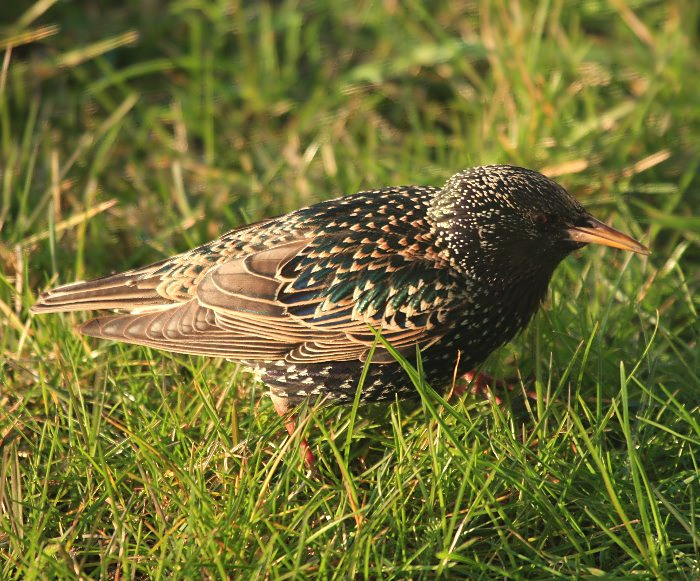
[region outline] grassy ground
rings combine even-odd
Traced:
[[[42,1],[3,3],[0,12],[0,578],[101,577],[389,578],[425,577],[520,578],[584,577],[697,579],[700,574],[700,329],[697,318],[700,301],[700,140],[698,3],[690,1],[610,0],[519,2],[248,2],[205,0],[95,3]],[[141,265],[205,241],[226,229],[361,188],[411,183],[438,185],[461,167],[494,162],[518,163],[558,177],[593,213],[649,243],[655,252],[647,258],[592,247],[567,260],[555,274],[547,307],[518,339],[492,356],[483,369],[498,376],[522,378],[502,407],[475,396],[446,404],[429,392],[418,403],[353,409],[308,409],[302,426],[321,459],[318,476],[308,476],[263,391],[233,364],[84,339],[72,331],[81,316],[31,318],[26,309],[44,286]],[[522,397],[520,390],[536,390],[538,402]]]

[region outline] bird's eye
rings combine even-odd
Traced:
[[[538,213],[533,216],[533,220],[536,225],[541,227],[546,225],[550,223],[552,219],[552,215],[545,213]]]

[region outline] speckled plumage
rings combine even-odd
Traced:
[[[45,293],[33,308],[35,312],[99,309],[117,310],[122,314],[101,316],[86,323],[80,330],[88,335],[142,344],[176,352],[225,357],[238,361],[257,371],[274,396],[296,402],[301,398],[321,396],[338,403],[353,401],[358,378],[375,338],[370,326],[376,329],[405,356],[413,358],[418,344],[427,378],[436,387],[452,379],[459,350],[460,372],[471,369],[525,326],[542,301],[555,266],[570,252],[591,240],[571,238],[570,230],[591,230],[592,217],[558,185],[538,173],[510,166],[485,166],[466,170],[453,176],[444,187],[397,187],[365,192],[324,202],[232,231],[210,243],[152,265],[92,281],[69,284]],[[361,397],[367,402],[415,394],[403,370],[384,349],[376,349]]]

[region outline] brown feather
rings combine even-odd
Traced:
[[[401,351],[414,352],[416,343],[425,343],[425,326],[397,325],[389,308],[382,317],[355,309],[352,295],[331,303],[324,292],[334,278],[321,279],[298,292],[291,287],[295,276],[294,269],[286,268],[293,260],[314,255],[308,248],[313,241],[300,230],[294,236],[287,232],[277,238],[256,240],[256,229],[267,227],[272,222],[266,221],[225,235],[218,246],[206,254],[197,249],[143,268],[91,281],[65,285],[44,294],[32,309],[36,312],[99,309],[129,310],[124,315],[97,317],[80,328],[87,335],[118,340],[183,353],[216,356],[248,361],[285,360],[290,363],[322,363],[328,361],[365,360],[375,339],[368,325],[381,329],[385,338]],[[411,268],[422,258],[403,248],[399,254],[405,266],[385,264],[389,276],[403,268]],[[426,320],[431,329],[429,344],[436,343],[447,329]],[[393,363],[393,357],[381,347],[377,347],[373,359],[375,363]],[[354,253],[359,251],[345,231],[334,235],[349,245],[344,250]],[[305,316],[290,313],[290,304],[307,307]],[[236,240],[245,231],[247,238],[243,247]],[[383,254],[378,261],[383,264],[389,259]]]

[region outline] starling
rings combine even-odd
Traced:
[[[647,247],[595,219],[559,185],[539,173],[519,167],[496,165],[466,169],[451,177],[442,188],[413,186],[383,188],[330,200],[230,231],[212,242],[148,266],[92,280],[64,285],[44,293],[32,308],[33,313],[87,310],[115,310],[118,314],[95,317],[79,329],[87,335],[145,345],[175,352],[228,358],[254,369],[269,388],[276,410],[282,414],[303,399],[321,397],[332,403],[353,402],[358,379],[375,340],[374,327],[400,354],[413,359],[419,346],[426,380],[435,386],[448,384],[454,373],[454,362],[459,360],[459,374],[471,369],[525,327],[544,298],[553,270],[569,253],[592,242],[648,255]],[[417,395],[405,373],[388,350],[376,348],[371,359],[360,400],[367,402]]]

